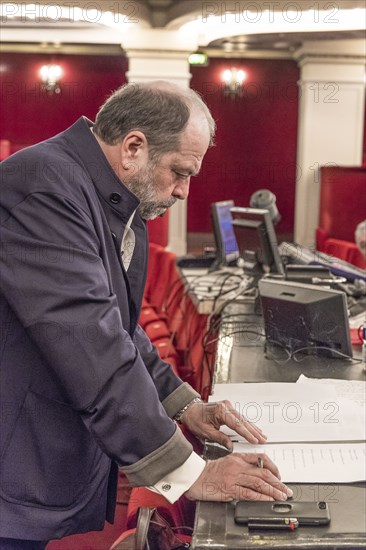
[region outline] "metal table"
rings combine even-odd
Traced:
[[[289,484],[294,491],[295,500],[314,501],[324,500],[328,502],[332,521],[328,526],[316,527],[300,527],[295,531],[278,531],[248,532],[247,527],[236,525],[234,521],[234,503],[199,502],[197,506],[192,548],[196,550],[211,549],[246,549],[259,548],[268,549],[273,548],[342,549],[366,548],[366,497],[365,484]],[[295,382],[301,373],[312,378],[335,378],[353,380],[365,380],[365,373],[362,364],[323,356],[305,356],[301,362],[272,355],[265,350],[261,318],[252,301],[231,304],[223,313],[215,367],[215,382]],[[216,444],[206,444],[205,451],[207,458],[217,458],[227,452]],[[360,353],[356,350],[355,357],[359,357]]]

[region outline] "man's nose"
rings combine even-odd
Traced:
[[[188,197],[189,191],[190,181],[190,177],[187,177],[185,181],[178,184],[174,187],[172,194],[175,198],[182,200],[186,199]]]

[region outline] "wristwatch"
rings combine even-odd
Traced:
[[[197,397],[193,399],[188,403],[179,411],[175,414],[173,418],[176,422],[181,423],[181,418],[183,414],[187,411],[189,407],[195,403],[204,403],[201,398]]]

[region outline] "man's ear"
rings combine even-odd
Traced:
[[[123,169],[131,172],[133,168],[138,169],[148,161],[148,145],[147,140],[143,132],[137,130],[130,132],[125,136],[120,145],[120,156]]]

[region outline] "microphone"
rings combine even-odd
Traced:
[[[276,197],[270,190],[266,189],[262,189],[257,191],[251,196],[250,201],[250,207],[256,208],[267,209],[269,212],[273,223],[276,224],[281,220],[281,215],[280,215],[276,205]]]

